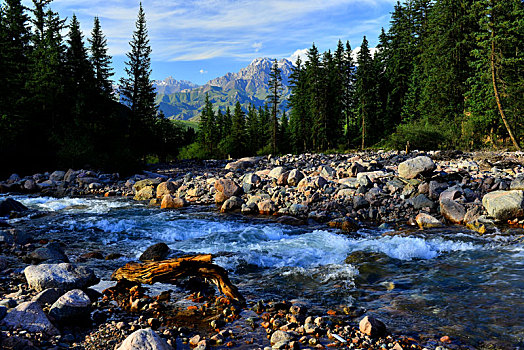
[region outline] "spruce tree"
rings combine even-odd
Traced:
[[[94,25],[91,33],[91,37],[88,40],[90,44],[90,60],[94,71],[96,86],[102,95],[111,98],[113,94],[111,79],[113,72],[111,65],[111,58],[108,54],[107,41],[102,31],[99,18],[95,16],[94,21]]]
[[[356,74],[356,98],[358,114],[360,121],[361,143],[361,149],[365,149],[366,142],[369,138],[369,134],[374,133],[370,126],[375,123],[376,113],[376,85],[375,78],[376,74],[372,56],[369,50],[367,38],[364,36],[360,51],[359,51],[357,60],[358,68]]]
[[[231,154],[234,157],[238,157],[245,154],[246,135],[245,126],[245,115],[242,109],[241,105],[239,101],[236,101],[234,112],[232,118],[231,135],[231,139],[233,147]]]
[[[321,118],[323,103],[322,95],[324,90],[320,55],[314,43],[307,53],[308,59],[306,63],[307,98],[308,108],[309,112],[307,128],[311,128],[312,132],[311,136],[312,142],[312,148],[317,151],[321,149],[321,146],[318,141],[317,134],[322,126],[322,123],[318,121]]]
[[[120,82],[120,97],[123,103],[131,109],[130,137],[133,143],[136,147],[135,151],[138,157],[144,157],[147,153],[151,152],[151,144],[153,140],[155,120],[157,112],[155,101],[155,91],[150,77],[151,73],[150,55],[152,51],[149,42],[145,15],[141,2],[132,41],[130,42],[131,50],[127,55],[128,60],[126,64],[125,70],[127,77],[122,78]]]
[[[290,77],[290,86],[291,94],[289,100],[289,104],[291,108],[290,115],[290,127],[292,150],[296,153],[301,153],[308,150],[310,130],[308,119],[309,114],[307,89],[306,72],[302,64],[300,57],[298,57]]]
[[[282,82],[281,71],[279,67],[276,59],[275,59],[271,68],[268,85],[269,94],[267,97],[269,104],[271,108],[271,149],[273,154],[277,153],[278,133],[278,120],[279,108],[280,100],[282,92]]]

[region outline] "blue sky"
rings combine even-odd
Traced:
[[[313,42],[323,51],[335,48],[338,39],[349,40],[353,48],[360,46],[364,34],[372,46],[376,44],[381,27],[388,28],[390,15],[396,0],[296,0],[288,1],[266,0],[143,0],[152,51],[152,79],[161,79],[170,76],[180,80],[188,80],[201,84],[229,72],[234,72],[247,65],[256,57],[285,58],[296,58],[296,54],[310,47]],[[138,12],[139,0],[56,0],[51,3],[52,9],[69,18],[75,13],[79,19],[84,35],[88,36],[95,16],[99,16],[115,67],[115,80],[123,75],[123,64]]]

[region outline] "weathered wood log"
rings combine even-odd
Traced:
[[[230,281],[226,270],[219,266],[212,263],[212,254],[205,254],[161,261],[154,261],[142,263],[131,262],[118,269],[112,274],[111,279],[119,281],[124,280],[146,284],[152,284],[156,282],[172,283],[174,281],[183,277],[194,276],[205,278],[211,281],[218,287],[219,291],[231,299],[244,304],[245,300],[236,287]]]

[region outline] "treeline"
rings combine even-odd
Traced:
[[[290,123],[293,152],[316,151],[337,148],[354,148],[375,145],[404,148],[408,140],[412,147],[424,149],[451,148],[505,147],[519,148],[522,141],[522,114],[524,107],[524,4],[521,0],[408,0],[395,6],[388,32],[382,31],[375,53],[371,52],[365,36],[355,62],[351,58],[349,42],[345,46],[340,42],[333,54],[329,51],[320,55],[315,45],[309,50],[306,63],[297,61],[292,83]]]
[[[223,112],[213,116],[211,105],[206,107],[202,119],[199,143],[193,148],[203,150],[205,156],[234,156],[280,152],[318,152],[364,148],[372,146],[404,149],[408,143],[413,148],[426,149],[458,148],[463,149],[511,147],[519,149],[524,137],[522,116],[524,107],[524,3],[520,0],[407,0],[394,6],[389,31],[382,30],[377,47],[371,50],[365,36],[358,52],[354,57],[349,42],[339,42],[335,50],[320,53],[314,44],[308,51],[305,63],[299,58],[290,79],[291,89],[289,123],[286,117],[276,121],[274,107],[279,105],[273,78],[270,83],[268,101],[270,108],[255,113],[251,108],[243,122],[228,124],[226,129],[219,126]],[[234,115],[244,115],[238,107]]]
[[[70,20],[62,19],[49,6],[52,0],[33,0],[33,8],[25,8],[19,0],[5,0],[0,8],[0,155],[3,163],[2,172],[14,171],[25,172],[51,170],[55,167],[91,167],[122,171],[131,170],[151,156],[163,159],[176,155],[177,146],[192,136],[170,121],[158,115],[154,101],[155,94],[150,77],[150,49],[144,11],[141,5],[126,64],[126,77],[121,80],[118,94],[114,93],[111,78],[113,74],[106,41],[98,18],[94,18],[94,25],[86,46],[80,28],[80,24],[74,14]]]

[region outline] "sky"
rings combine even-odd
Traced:
[[[336,48],[337,40],[349,40],[353,49],[361,45],[363,35],[367,36],[371,46],[376,45],[381,28],[388,28],[391,12],[397,0],[291,0],[287,1],[269,0],[143,0],[152,51],[152,79],[162,79],[171,76],[179,80],[187,80],[200,84],[230,72],[236,72],[258,57],[287,58],[294,62],[298,54],[303,54],[314,42],[321,52]],[[99,17],[103,31],[108,40],[109,53],[113,56],[116,81],[124,74],[124,64],[135,25],[139,4],[139,0],[56,0],[51,3],[51,9],[60,13],[61,17],[70,19],[74,12],[78,18],[85,37],[89,36],[95,15]]]

